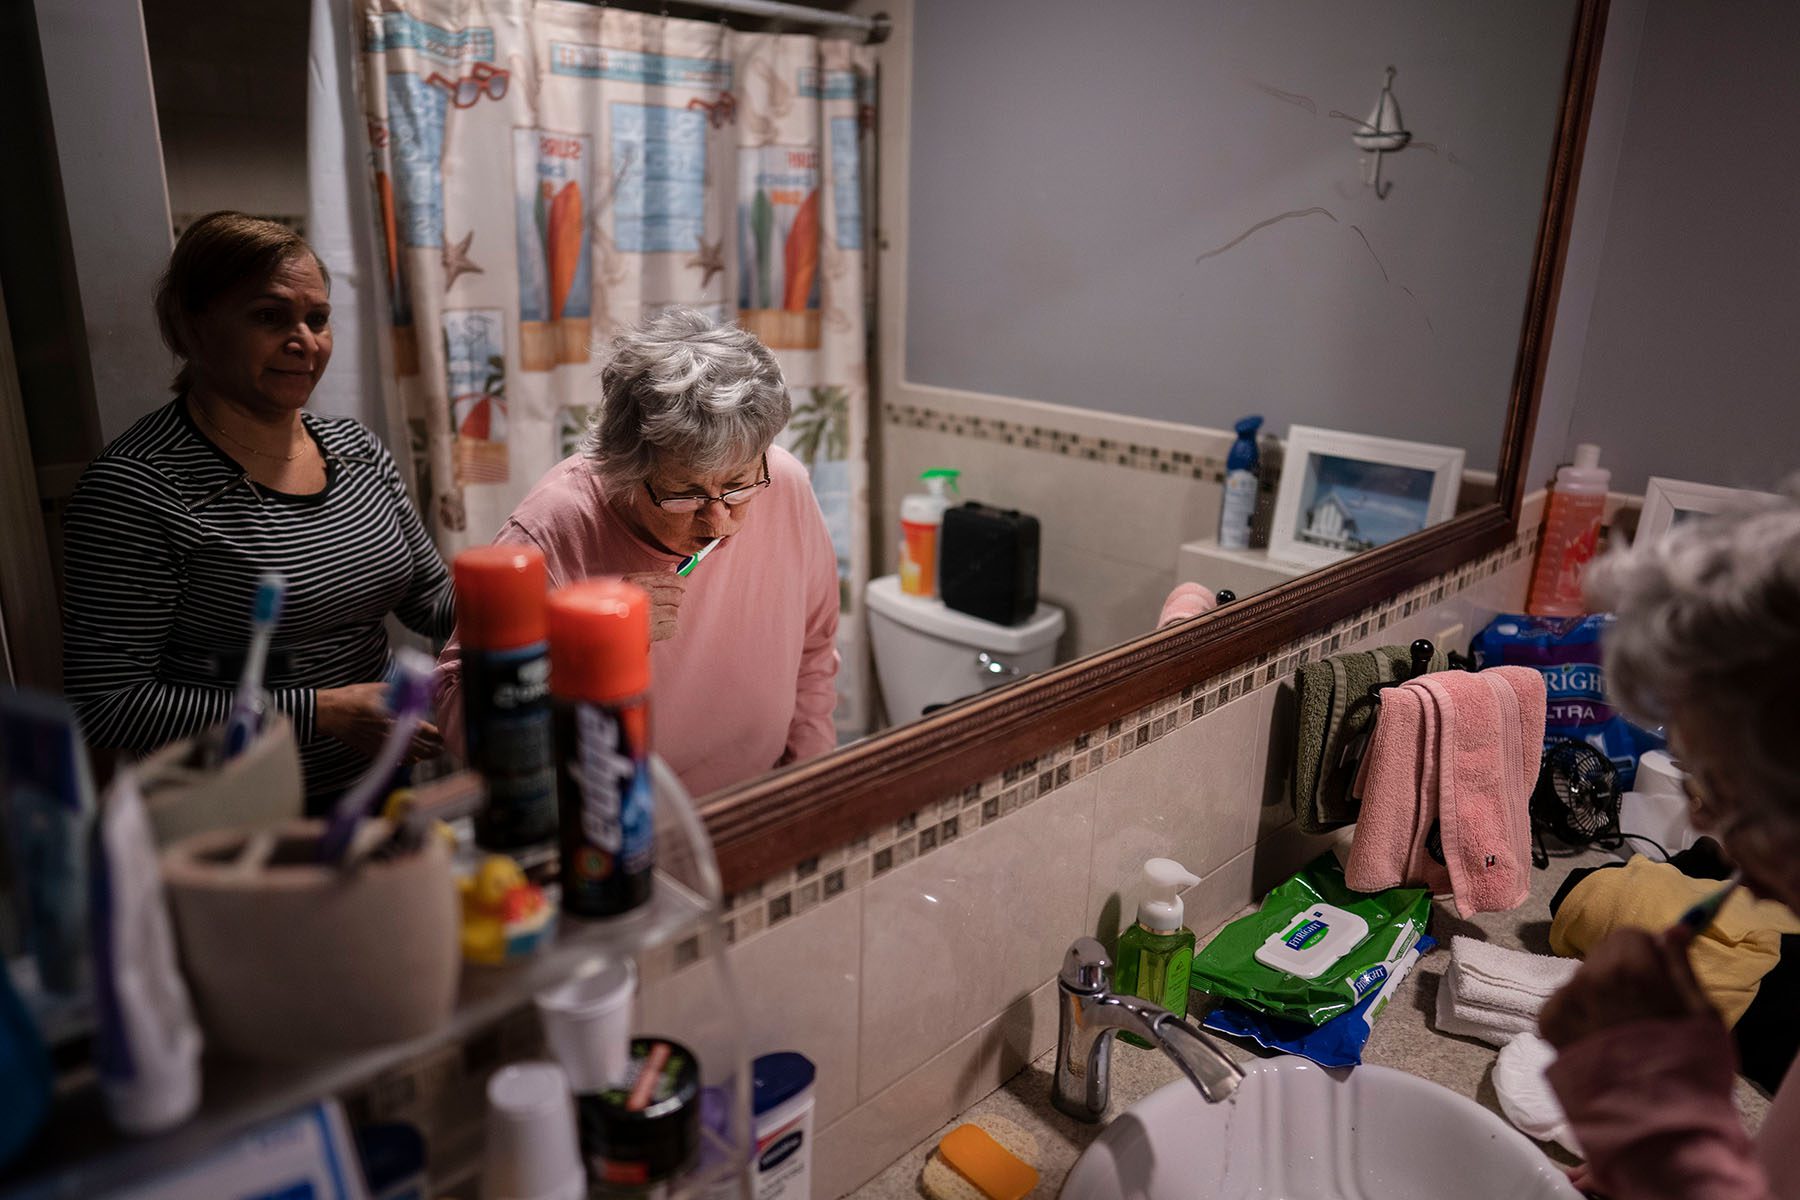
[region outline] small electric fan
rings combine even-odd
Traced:
[[[1615,849],[1623,841],[1619,820],[1621,797],[1615,765],[1591,745],[1581,741],[1565,740],[1553,743],[1544,751],[1540,774],[1529,804],[1534,833],[1533,863],[1540,868],[1547,867],[1549,856],[1542,842],[1546,831],[1565,845],[1577,848],[1592,846]]]

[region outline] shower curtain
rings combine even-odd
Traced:
[[[806,35],[733,32],[722,23],[665,18],[565,0],[315,0],[313,111],[341,103],[345,90],[320,69],[321,24],[354,14],[335,52],[360,79],[360,137],[347,140],[368,153],[363,196],[315,203],[315,229],[325,209],[368,203],[371,287],[358,290],[389,332],[375,372],[396,403],[361,400],[392,441],[405,437],[422,509],[445,553],[488,541],[534,481],[575,449],[597,402],[597,351],[616,330],[675,303],[753,330],[780,360],[794,399],[794,418],[782,441],[807,464],[837,551],[845,636],[839,727],[855,730],[866,707],[860,609],[868,568],[867,208],[875,75],[872,49]],[[329,160],[312,167],[317,192],[333,193]]]

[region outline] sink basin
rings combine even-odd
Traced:
[[[1349,1072],[1328,1072],[1303,1058],[1283,1057],[1247,1065],[1247,1075],[1232,1101],[1208,1105],[1185,1079],[1150,1094],[1116,1118],[1074,1165],[1060,1193],[1063,1200],[1191,1200],[1200,1196],[1270,1200],[1407,1200],[1418,1197],[1470,1196],[1490,1200],[1578,1200],[1580,1194],[1533,1143],[1489,1110],[1436,1084],[1393,1069],[1365,1065]]]

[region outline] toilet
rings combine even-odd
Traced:
[[[948,608],[940,599],[908,595],[901,590],[897,574],[873,579],[866,589],[870,633],[878,683],[889,720],[898,725],[919,718],[927,707],[949,703],[1055,665],[1055,644],[1067,625],[1063,610],[1040,601],[1030,619],[1016,626],[1001,625]]]

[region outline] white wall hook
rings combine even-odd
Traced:
[[[1364,152],[1363,169],[1364,182],[1374,188],[1378,199],[1384,199],[1391,189],[1391,183],[1384,185],[1381,179],[1382,159],[1384,155],[1404,148],[1412,136],[1404,125],[1391,87],[1397,70],[1391,65],[1386,68],[1383,87],[1369,117],[1351,136],[1357,147]]]

